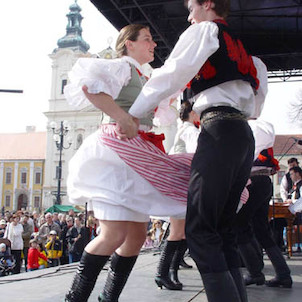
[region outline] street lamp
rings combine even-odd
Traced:
[[[70,129],[70,127],[66,121],[62,121],[60,122],[60,126],[58,128],[56,122],[55,123],[54,121],[50,123],[50,126],[53,132],[53,138],[56,144],[57,149],[59,152],[59,164],[56,168],[56,176],[58,181],[57,186],[57,190],[54,195],[56,196],[56,203],[54,204],[61,204],[61,195],[63,195],[61,192],[61,186],[62,166],[62,153],[63,149],[69,149],[72,143],[71,138],[67,138],[68,147],[64,147],[64,137],[66,136]]]

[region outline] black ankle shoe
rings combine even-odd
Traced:
[[[257,286],[265,284],[265,277],[262,273],[261,275],[254,277],[253,277],[249,275],[246,275],[242,278],[244,278],[244,282],[246,286],[256,284]]]
[[[274,287],[287,288],[291,288],[292,286],[292,279],[289,275],[287,278],[280,278],[276,277],[270,280],[265,282],[265,285],[269,287]]]
[[[182,284],[176,284],[168,277],[155,276],[155,281],[158,286],[158,288],[162,289],[163,285],[166,289],[171,290],[182,290]]]

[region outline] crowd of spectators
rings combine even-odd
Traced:
[[[88,215],[87,220],[83,213],[76,214],[72,208],[67,214],[63,213],[51,213],[39,214],[36,212],[21,211],[11,212],[2,210],[0,217],[0,243],[2,248],[0,251],[0,258],[6,261],[7,265],[11,267],[11,272],[16,275],[22,271],[29,271],[71,263],[79,261],[87,243],[98,235],[100,231],[98,224],[98,220],[92,215]],[[163,221],[156,219],[151,219],[146,236],[146,240],[143,249],[158,248],[162,240],[166,228],[166,224],[163,225]]]
[[[39,214],[36,212],[31,213],[27,211],[17,211],[13,213],[2,209],[0,217],[0,242],[1,246],[0,257],[10,267],[13,274],[17,274],[23,271],[29,271],[66,264],[79,261],[83,252],[85,245],[98,234],[98,220],[91,216],[86,219],[83,213],[76,214],[72,208],[67,214],[63,213],[51,213]]]

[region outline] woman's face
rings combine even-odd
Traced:
[[[162,227],[162,223],[159,221],[158,220],[155,224],[156,229],[157,228],[161,228]]]
[[[128,50],[128,55],[134,58],[135,59],[142,65],[146,63],[152,62],[154,59],[154,48],[155,48],[157,44],[153,41],[151,34],[149,30],[145,28],[144,28],[139,31],[139,33],[138,37],[136,41],[127,41],[126,45]]]

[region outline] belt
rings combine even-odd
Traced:
[[[219,120],[237,120],[246,121],[247,117],[238,110],[232,107],[226,106],[216,106],[218,107],[213,107],[209,108],[202,112],[200,119],[201,123],[203,124]]]
[[[271,176],[271,171],[266,169],[262,170],[254,171],[251,172],[250,177],[259,176]]]

